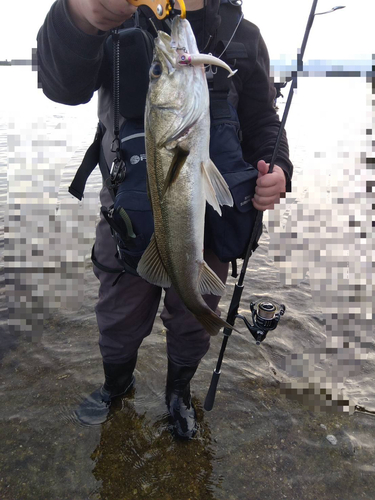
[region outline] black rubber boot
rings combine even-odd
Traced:
[[[103,363],[105,378],[105,382],[103,386],[96,390],[81,403],[78,409],[74,412],[77,419],[84,425],[99,425],[106,421],[109,411],[113,399],[126,393],[133,387],[135,380],[133,374],[137,359],[137,355],[126,363],[117,364]]]
[[[170,420],[173,427],[174,436],[184,439],[191,439],[197,432],[196,412],[191,400],[190,387],[190,382],[199,366],[187,366],[177,365],[168,359],[168,370],[166,392],[166,401],[170,415]]]

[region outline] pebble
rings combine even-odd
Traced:
[[[327,428],[324,424],[320,424],[320,427],[326,430],[327,430]]]
[[[326,438],[332,445],[336,445],[337,444],[337,440],[335,436],[333,435],[327,435]]]

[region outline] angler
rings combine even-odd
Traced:
[[[144,338],[151,333],[163,287],[148,283],[135,271],[155,229],[147,189],[146,155],[144,136],[144,114],[156,29],[170,34],[170,22],[162,12],[153,12],[149,6],[157,3],[143,0],[56,0],[39,32],[37,53],[40,85],[48,98],[69,105],[86,104],[97,90],[99,94],[99,122],[97,134],[70,188],[71,193],[82,199],[86,179],[98,162],[103,175],[103,187],[100,194],[102,216],[97,228],[93,252],[94,272],[100,283],[96,312],[99,330],[99,345],[103,360],[105,382],[75,412],[82,423],[97,424],[105,421],[113,399],[128,392],[133,385],[138,350]],[[282,137],[273,172],[266,176],[280,124],[273,106],[275,90],[269,77],[269,59],[266,46],[257,27],[242,17],[241,2],[233,0],[186,0],[185,4],[176,2],[174,11],[165,7],[164,13],[185,15],[191,25],[201,54],[212,54],[228,64],[236,74],[228,80],[226,69],[206,67],[210,101],[210,158],[226,181],[233,200],[233,206],[221,206],[221,215],[208,205],[206,209],[204,242],[204,260],[225,285],[229,262],[244,257],[257,212],[274,208],[282,193],[290,189],[292,170],[286,137]],[[173,286],[165,289],[164,307],[161,317],[167,331],[168,366],[166,395],[173,431],[177,437],[189,439],[197,432],[196,412],[191,401],[190,382],[209,347],[210,335],[185,306]],[[211,294],[202,296],[209,308],[215,311],[221,297]],[[187,220],[180,231],[186,231]]]

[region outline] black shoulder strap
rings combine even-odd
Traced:
[[[232,0],[221,0],[220,3],[219,13],[221,18],[221,22],[218,30],[216,40],[217,38],[216,47],[218,42],[219,41],[229,41],[233,34],[239,21],[240,21],[242,15],[242,11],[241,7],[242,3],[237,3]]]
[[[69,192],[74,196],[80,200],[82,200],[85,187],[88,178],[92,172],[95,168],[99,161],[101,141],[102,137],[102,132],[100,124],[98,124],[94,140],[86,152],[82,162],[76,173],[74,178],[69,188]]]
[[[209,68],[207,75],[208,84],[210,91],[210,108],[211,118],[214,123],[219,122],[231,120],[231,113],[228,102],[228,94],[231,87],[231,79],[228,78],[228,74],[226,70],[217,66],[215,69]],[[242,11],[240,6],[231,2],[222,0],[219,11],[221,18],[221,23],[218,29],[215,39],[215,44],[214,55],[221,58],[226,59],[227,63],[236,62],[230,58],[226,57],[229,50],[233,44],[232,39],[242,19]]]
[[[229,0],[221,0],[219,12],[221,18],[221,22],[215,37],[214,48],[214,56],[226,59],[228,63],[230,59],[235,59],[235,57],[232,58],[230,54],[230,49],[233,44],[232,39],[237,29],[242,18],[242,12],[241,5]],[[231,82],[227,77],[227,71],[222,68],[215,68],[213,73],[208,75],[208,81],[210,90],[214,92],[222,92],[228,94]]]

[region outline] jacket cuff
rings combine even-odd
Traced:
[[[286,182],[286,192],[291,192],[291,174],[293,171],[293,165],[289,162],[284,159],[280,158],[276,158],[275,165],[279,166],[283,171],[285,176]],[[270,163],[271,159],[266,157],[261,159],[263,159],[267,162],[265,163]],[[255,163],[257,164],[259,160]]]
[[[284,173],[286,180],[286,192],[291,192],[291,178],[290,174],[291,170],[291,165],[286,162],[285,160],[281,159],[277,159],[275,163],[277,165],[284,171]]]
[[[98,32],[101,34],[95,35],[88,35],[75,26],[70,16],[67,3],[67,0],[58,0],[53,6],[51,10],[53,26],[57,35],[64,46],[65,46],[71,51],[81,57],[88,60],[97,58],[101,47],[107,36],[107,32]]]

